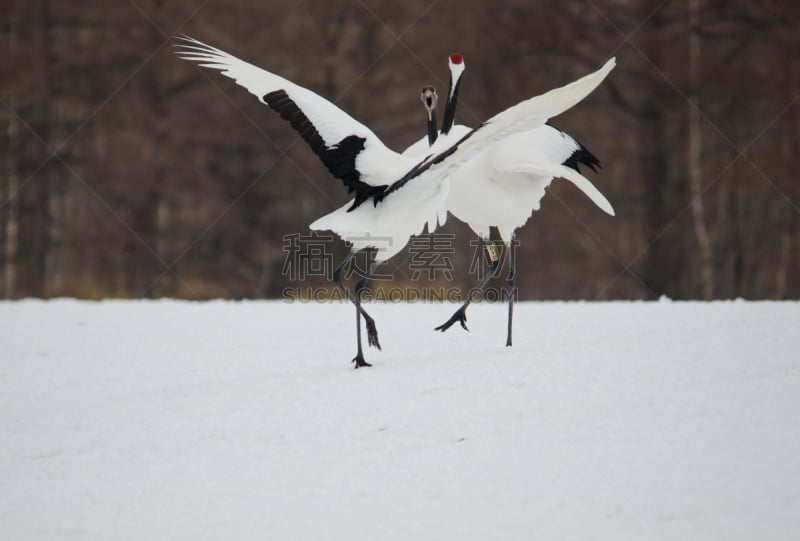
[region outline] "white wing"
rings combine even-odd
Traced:
[[[558,177],[563,178],[571,182],[577,187],[601,209],[609,215],[614,216],[615,212],[612,206],[605,196],[585,177],[573,169],[564,165],[542,164],[536,164],[525,162],[518,162],[503,170],[507,172],[524,173],[532,175],[537,175],[545,177]]]
[[[403,151],[402,155],[419,158],[424,158],[447,148],[471,131],[473,130],[467,126],[461,125],[456,125],[451,128],[448,134],[439,134],[433,146],[429,144],[427,135],[420,139]],[[447,209],[442,206],[427,220],[427,228],[429,233],[434,232],[437,228],[445,225],[447,218]]]
[[[494,116],[464,137],[460,141],[431,160],[433,164],[432,168],[442,168],[449,169],[460,166],[470,158],[498,141],[515,134],[541,126],[549,119],[562,113],[577,104],[592,92],[607,76],[617,63],[613,57],[602,68],[571,83],[519,103]]]
[[[613,216],[614,210],[606,198],[590,181],[574,169],[564,164],[569,157],[582,148],[580,144],[569,135],[549,125],[545,125],[538,128],[511,136],[491,146],[490,160],[491,170],[501,173],[522,173],[545,178],[560,177],[570,181],[594,202],[602,210]]]
[[[428,142],[428,138],[429,137],[425,136],[414,143],[407,148],[401,154],[405,156],[418,157],[425,157],[431,153],[431,147]]]
[[[404,150],[402,155],[420,158],[441,152],[450,147],[464,136],[474,129],[464,125],[454,125],[451,129],[448,134],[439,134],[433,145],[429,145],[427,136],[420,139]]]
[[[224,75],[234,80],[276,111],[295,128],[333,174],[344,181],[349,188],[358,190],[352,178],[341,178],[353,172],[346,169],[350,166],[358,172],[356,180],[371,186],[378,186],[390,183],[414,165],[418,161],[403,157],[386,147],[372,131],[326,99],[286,79],[250,64],[216,48],[184,35],[178,47],[180,58],[195,62],[203,67],[219,70]],[[338,148],[339,153],[325,157],[325,153]],[[345,163],[349,158],[354,164]]]
[[[430,157],[394,181],[388,189],[375,197],[378,202],[418,176],[439,177],[449,175],[479,153],[489,148],[496,142],[515,134],[530,130],[542,125],[550,118],[562,113],[578,103],[594,90],[617,64],[613,57],[599,70],[569,84],[519,103],[496,115],[485,122],[478,128],[469,132],[448,148]]]

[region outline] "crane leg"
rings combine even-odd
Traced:
[[[356,301],[356,296],[348,290],[342,280],[342,272],[346,266],[350,263],[355,254],[351,252],[340,264],[335,270],[333,274],[333,278],[338,287],[344,292],[348,300],[352,302],[356,305],[359,325],[359,350],[360,348],[360,316],[364,317],[367,330],[368,340],[369,345],[380,350],[381,348],[378,337],[377,329],[374,320],[361,306],[360,300]],[[371,275],[373,267],[371,266],[368,275]]]
[[[508,322],[506,347],[512,347],[512,333],[513,311],[513,306],[517,296],[515,260],[513,252],[514,243],[513,240],[506,245],[507,254],[507,258],[509,266],[509,273],[507,278],[508,292]]]
[[[499,268],[498,259],[496,256],[496,248],[490,241],[485,246],[490,257],[491,271],[484,276],[476,288],[473,288],[470,292],[466,302],[443,324],[434,329],[443,332],[444,332],[458,321],[465,330],[469,330],[466,324],[466,309],[483,290],[488,282],[497,272]]]
[[[372,262],[364,276],[360,278],[356,285],[354,294],[356,309],[357,333],[358,348],[356,357],[352,361],[357,369],[361,367],[373,366],[364,359],[361,342],[361,331],[360,320],[362,312],[367,322],[368,334],[370,325],[371,318],[364,313],[361,307],[361,295],[363,290],[377,266],[378,263]],[[377,342],[377,333],[374,327],[374,321],[372,321],[372,328],[375,333],[375,341],[379,350],[381,348]],[[373,345],[372,338],[370,338],[370,345]]]

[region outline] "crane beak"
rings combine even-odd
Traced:
[[[437,104],[437,96],[434,88],[430,86],[427,86],[422,88],[420,96],[422,102],[428,114],[429,121],[432,120]]]
[[[428,121],[432,120],[433,110],[434,109],[433,104],[433,100],[431,96],[429,95],[424,98],[424,103],[428,116]]]

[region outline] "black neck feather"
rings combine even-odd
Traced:
[[[436,140],[438,136],[437,122],[436,120],[437,110],[433,109],[429,114],[429,118],[427,122],[427,133],[429,146],[432,146]]]
[[[452,78],[451,78],[448,96],[449,98],[445,108],[442,125],[442,134],[448,134],[453,126],[454,122],[459,90],[461,81],[461,76],[455,84],[454,88]]]

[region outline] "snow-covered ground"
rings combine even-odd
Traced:
[[[522,303],[517,307],[514,348],[505,349],[505,305],[478,304],[469,309],[470,334],[457,327],[442,335],[431,330],[450,316],[454,306],[437,304],[371,304],[385,351],[366,351],[373,368],[353,371],[349,363],[354,354],[354,310],[348,305],[268,302],[84,302],[61,300],[0,303],[0,540],[96,539],[423,540],[431,539],[790,540],[800,536],[800,303]]]

